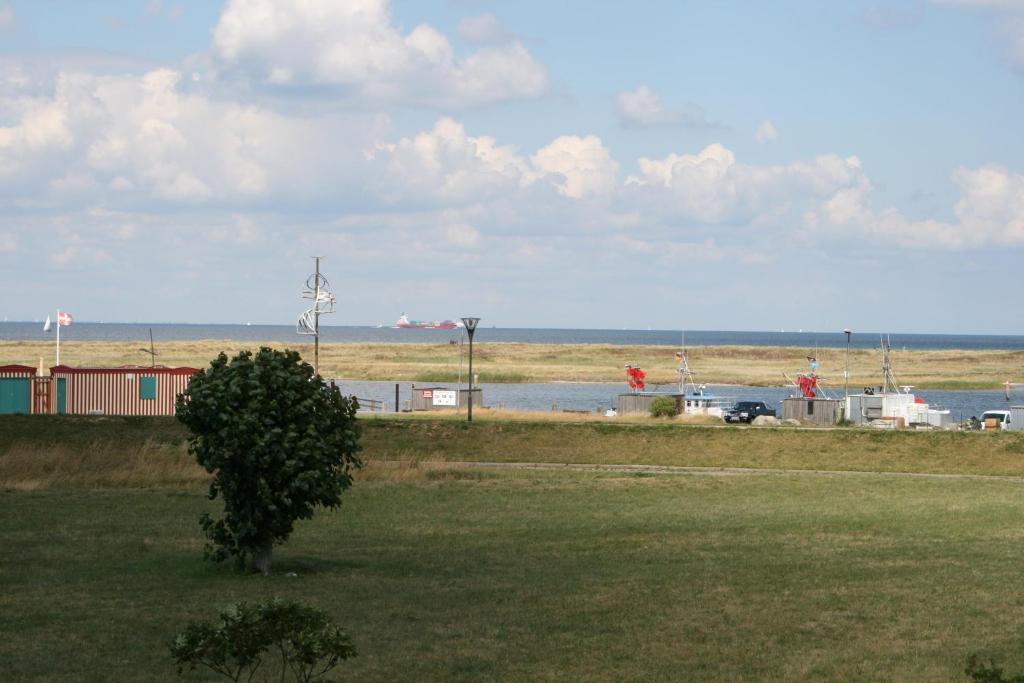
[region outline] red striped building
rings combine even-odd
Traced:
[[[136,415],[175,415],[175,398],[185,391],[191,378],[200,370],[184,367],[175,368],[163,367],[77,368],[60,365],[51,368],[51,412],[73,414]]]
[[[30,378],[35,376],[36,372],[34,367],[22,365],[2,365],[0,368],[0,378]]]
[[[10,377],[17,378],[32,377],[37,373],[34,367],[22,365],[4,365],[0,367],[0,377]]]

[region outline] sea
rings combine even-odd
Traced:
[[[148,343],[150,329],[156,342],[220,339],[285,343],[308,342],[309,338],[297,335],[293,326],[280,325],[133,323],[76,322],[62,329],[62,341],[135,341]],[[614,406],[617,395],[625,390],[625,383],[554,383],[481,384],[484,405],[516,410],[545,411],[603,411]],[[481,327],[476,330],[475,343],[506,342],[549,344],[601,344],[679,346],[685,339],[681,330],[558,329]],[[817,348],[844,348],[847,341],[844,332],[790,331],[687,331],[685,335],[686,346],[742,345],[795,347],[812,351]],[[921,350],[1024,350],[1024,335],[918,334],[894,333],[885,335],[894,349]],[[950,409],[956,421],[990,410],[1024,404],[1024,388],[1015,388],[1008,402],[1003,390],[930,390],[918,392],[931,406]],[[434,343],[459,340],[462,330],[416,330],[361,326],[325,326],[321,328],[321,342],[371,342]],[[781,412],[781,400],[793,394],[790,387],[754,387],[729,385],[708,387],[724,402],[739,400],[764,400]],[[395,382],[337,380],[345,393],[381,402],[389,412],[395,409]],[[0,322],[0,340],[33,341],[52,339],[55,331],[43,332],[41,322]],[[877,332],[853,332],[849,339],[852,348],[878,348],[882,334]],[[399,382],[399,409],[411,398],[413,383]],[[668,392],[672,388],[664,386],[652,388]]]
[[[808,348],[845,348],[847,340],[843,331],[749,331],[588,329],[508,328],[480,326],[474,335],[477,342],[507,342],[549,344],[597,344],[678,346],[685,341],[686,346],[742,345]],[[293,325],[76,322],[61,331],[62,339],[86,341],[148,341],[151,329],[155,341],[189,341],[215,339],[227,339],[241,341],[297,342],[307,339],[297,335]],[[894,349],[921,350],[961,349],[966,350],[1024,350],[1024,335],[919,334],[867,332],[854,331],[850,336],[851,348],[877,348],[883,335],[887,337]],[[365,326],[321,326],[321,342],[339,342],[435,343],[460,339],[461,330],[423,330]],[[55,331],[45,332],[41,322],[0,322],[0,340],[40,340],[52,338]]]

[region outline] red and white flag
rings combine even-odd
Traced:
[[[58,325],[63,326],[70,326],[73,321],[71,314],[66,312],[58,312]]]

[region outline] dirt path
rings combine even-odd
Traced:
[[[422,467],[461,469],[495,469],[600,472],[633,474],[719,476],[764,475],[856,476],[861,477],[895,477],[951,480],[982,480],[1024,483],[1024,477],[1004,475],[988,475],[966,474],[852,471],[846,470],[818,470],[718,467],[698,467],[628,464],[549,463],[468,461],[442,461],[380,460],[376,462],[385,466],[400,467],[416,464]]]

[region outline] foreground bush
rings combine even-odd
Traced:
[[[205,371],[196,375],[177,402],[177,417],[190,429],[189,451],[214,478],[209,488],[209,498],[223,497],[224,515],[216,520],[204,512],[200,523],[209,541],[207,556],[220,562],[232,556],[241,568],[248,561],[250,569],[269,574],[273,544],[282,542],[290,536],[295,520],[311,518],[316,505],[334,509],[340,505],[342,492],[352,484],[351,469],[360,466],[355,400],[342,396],[336,389],[326,386],[297,352],[263,348],[255,355],[245,350],[230,361],[222,352]]]
[[[276,678],[283,681],[289,673],[297,681],[305,682],[317,679],[336,667],[339,663],[357,654],[348,635],[331,621],[325,612],[299,603],[274,600],[253,605],[242,602],[222,610],[217,623],[193,622],[175,636],[170,646],[170,652],[177,665],[179,675],[203,667],[234,681],[251,680],[264,662],[264,657],[281,657]]]
[[[1009,677],[1005,676],[1001,667],[996,666],[994,660],[989,660],[988,664],[982,661],[977,654],[971,654],[968,659],[965,672],[974,683],[1024,683],[1024,673]]]
[[[654,399],[650,406],[650,413],[652,417],[671,417],[677,415],[677,405],[674,398],[667,396],[659,396]]]

